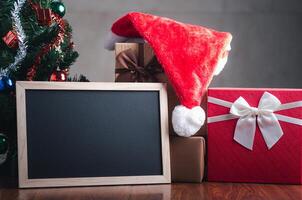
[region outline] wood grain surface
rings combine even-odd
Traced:
[[[4,188],[0,188],[0,199],[3,200],[80,200],[135,200],[141,199],[148,200],[167,200],[171,199],[180,200],[210,199],[225,200],[238,200],[242,199],[255,200],[265,199],[266,200],[302,200],[302,186],[296,185],[281,185],[259,184],[211,183],[205,182],[201,184],[180,184],[150,185],[128,186],[114,186],[92,187],[53,188],[47,189],[26,189]]]

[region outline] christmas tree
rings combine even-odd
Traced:
[[[77,81],[87,81],[83,75],[79,78],[67,78],[69,68],[79,55],[74,49],[74,45],[71,39],[72,35],[72,30],[67,21],[63,19],[65,12],[65,7],[62,1],[56,0],[1,0],[0,3],[0,95],[0,166],[9,157],[16,154],[16,119],[15,90],[14,86],[16,80],[39,81],[64,81],[68,80]]]

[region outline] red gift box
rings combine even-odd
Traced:
[[[12,31],[10,31],[2,38],[3,40],[9,48],[14,48],[18,46],[18,41],[16,33]]]
[[[302,184],[302,89],[256,89],[222,88],[210,88],[208,91],[208,181],[235,182],[274,183],[294,184]]]

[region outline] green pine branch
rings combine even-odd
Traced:
[[[44,26],[38,23],[35,11],[31,7],[27,0],[21,11],[20,17],[23,29],[26,35],[27,43],[28,46],[26,58],[21,62],[17,71],[11,71],[10,78],[15,81],[20,80],[26,80],[28,71],[32,67],[35,62],[35,60],[43,47],[53,41],[56,37],[59,31],[58,24],[54,22],[49,26]],[[79,55],[74,49],[72,41],[72,29],[66,20],[66,22],[65,33],[64,39],[59,48],[52,49],[41,58],[41,62],[37,67],[36,75],[35,75],[34,80],[44,81],[48,81],[51,75],[57,68],[64,69],[69,69],[71,65],[75,62]],[[14,29],[12,21],[11,14],[15,0],[0,0],[0,69],[5,69],[13,62],[17,52],[18,48],[9,48],[2,39],[9,31],[13,31]],[[5,90],[0,92],[0,132],[6,134],[9,138],[11,146],[16,146],[16,115],[15,94],[15,90]],[[51,0],[32,0],[32,2],[36,3],[44,8],[50,8]],[[89,81],[83,74],[78,77],[76,76],[67,80],[69,81]]]

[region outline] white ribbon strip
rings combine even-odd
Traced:
[[[227,101],[212,97],[208,97],[208,102],[218,105],[230,108],[230,114],[208,117],[208,123],[212,123],[217,122],[239,118],[236,125],[234,136],[234,140],[245,147],[251,150],[253,149],[254,138],[255,134],[256,126],[257,123],[267,146],[269,150],[279,141],[283,134],[283,132],[278,120],[302,126],[302,119],[295,118],[279,114],[275,114],[274,112],[277,111],[300,107],[302,107],[302,101],[291,102],[282,105],[278,98],[268,92],[264,92],[259,102],[258,107],[251,107],[246,101],[243,97],[240,97],[233,103]]]

